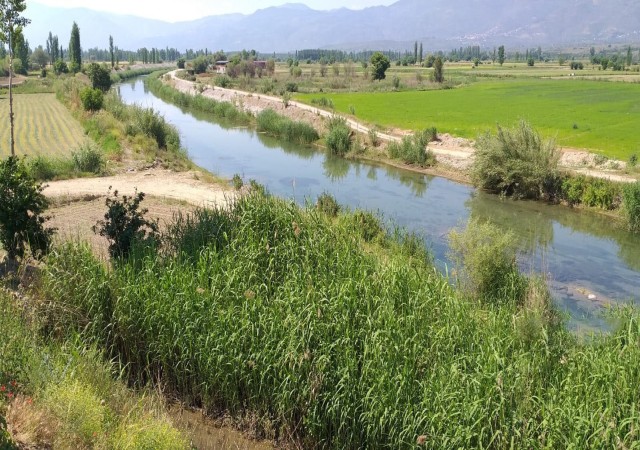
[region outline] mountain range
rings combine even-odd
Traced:
[[[427,50],[447,50],[465,45],[525,47],[559,45],[587,45],[640,42],[640,0],[400,0],[391,5],[370,7],[360,10],[342,8],[329,11],[314,10],[302,4],[289,4],[259,10],[252,14],[231,14],[211,16],[188,22],[171,23],[131,16],[94,11],[84,8],[62,9],[29,2],[25,15],[33,21],[24,31],[32,46],[44,44],[49,32],[59,36],[61,43],[66,46],[73,20],[79,24],[83,48],[107,47],[109,35],[113,35],[116,43],[120,48],[131,50],[143,47],[174,47],[180,50],[205,48],[226,50],[255,49],[264,53],[293,51],[298,49],[329,48],[348,50],[381,49],[409,49],[415,40],[423,42]]]

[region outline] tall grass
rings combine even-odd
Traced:
[[[553,326],[532,312],[534,305],[544,304],[544,295],[533,289],[529,309],[510,297],[494,303],[469,302],[430,266],[410,264],[401,242],[392,237],[366,243],[355,224],[363,221],[349,215],[333,220],[312,205],[304,210],[288,202],[253,193],[227,208],[198,213],[169,228],[164,255],[144,255],[109,270],[87,250],[71,244],[53,253],[44,272],[43,288],[55,309],[75,313],[62,315],[66,330],[76,329],[108,350],[136,381],[157,380],[183,398],[212,410],[254,417],[265,434],[275,438],[294,437],[304,448],[415,448],[417,440],[426,448],[608,448],[635,445],[640,422],[637,400],[640,324],[634,316],[625,320],[621,331],[580,343],[561,327]]]
[[[183,93],[170,86],[163,84],[159,77],[161,73],[156,73],[149,76],[145,81],[146,86],[156,95],[162,99],[169,101],[183,108],[189,108],[210,114],[216,117],[223,118],[242,124],[248,124],[253,120],[250,114],[240,110],[234,104],[227,102],[219,102],[205,97],[201,95],[192,95]]]
[[[405,136],[400,143],[396,142],[389,143],[388,148],[389,156],[395,159],[399,159],[408,164],[417,165],[423,167],[429,167],[435,165],[436,161],[435,155],[427,147],[428,143],[438,138],[435,128],[428,128],[411,136]]]
[[[625,186],[622,192],[624,213],[627,221],[627,226],[631,231],[640,232],[640,182],[636,182],[636,183]]]
[[[325,138],[327,146],[332,155],[343,156],[351,150],[351,131],[344,118],[337,116],[333,116],[328,122],[327,126],[328,130],[327,134]]]
[[[309,144],[319,139],[318,132],[310,125],[304,122],[291,120],[287,117],[281,116],[271,109],[266,109],[258,114],[256,118],[257,126],[258,131],[262,131],[273,135],[287,141],[303,144]]]

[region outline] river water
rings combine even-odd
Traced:
[[[156,97],[145,88],[141,79],[118,85],[119,92],[124,102],[154,108],[179,129],[183,144],[196,164],[222,177],[230,178],[236,173],[246,180],[253,179],[266,186],[272,194],[302,202],[314,199],[323,192],[330,192],[342,205],[379,212],[386,221],[418,233],[425,238],[441,269],[447,270],[447,235],[450,229],[464,224],[470,216],[490,220],[499,226],[513,230],[521,240],[522,254],[520,258],[523,271],[547,273],[553,296],[560,308],[569,314],[569,327],[580,333],[609,328],[609,323],[602,313],[611,305],[624,305],[640,297],[640,238],[613,226],[610,218],[555,205],[536,202],[514,201],[479,192],[468,186],[437,177],[418,174],[397,168],[330,157],[314,148],[284,143],[249,129],[238,128],[203,114],[187,112]]]

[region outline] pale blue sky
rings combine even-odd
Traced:
[[[398,0],[304,0],[300,1],[292,0],[182,0],[175,1],[154,0],[38,0],[34,3],[60,7],[81,7],[103,11],[134,15],[173,22],[185,20],[190,20],[210,15],[233,13],[251,13],[255,10],[286,3],[304,3],[312,8],[325,10],[343,7],[354,9],[359,9],[370,6],[391,4]]]

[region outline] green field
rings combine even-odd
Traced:
[[[21,155],[39,155],[58,156],[70,154],[71,150],[79,146],[86,138],[82,127],[56,98],[54,94],[23,94],[14,96],[15,130],[16,152]],[[3,125],[0,129],[0,157],[6,157],[10,151],[9,103],[7,95],[1,95],[0,100],[0,121]]]
[[[355,109],[356,118],[381,126],[415,130],[435,125],[439,132],[446,132],[458,136],[472,138],[487,130],[494,130],[496,124],[511,125],[519,119],[527,120],[546,136],[555,137],[559,145],[566,147],[584,148],[600,152],[611,157],[626,159],[633,153],[640,151],[640,84],[618,83],[570,79],[566,80],[531,79],[527,80],[486,80],[454,89],[429,91],[411,91],[368,93],[297,94],[296,99],[308,103],[313,99],[324,96],[332,100],[338,112],[348,114],[352,105]]]

